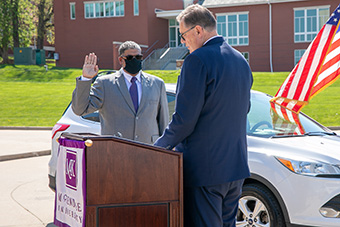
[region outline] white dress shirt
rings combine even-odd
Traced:
[[[141,77],[141,72],[140,70],[136,76],[135,76],[137,80],[136,81],[137,88],[138,94],[138,104],[140,104],[142,92]],[[125,79],[126,84],[128,89],[129,90],[131,86],[131,81],[132,77],[131,75],[127,73],[121,68],[120,71],[123,75]]]

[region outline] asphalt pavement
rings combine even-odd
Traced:
[[[54,213],[54,193],[48,186],[48,162],[50,158],[51,136],[51,128],[8,128],[0,127],[0,221],[0,227],[54,227],[53,223]],[[340,127],[333,127],[332,130],[340,136]]]
[[[48,186],[48,162],[50,158],[51,142],[51,128],[0,128],[0,208],[0,227],[41,227],[45,226],[52,227],[54,215],[54,192]]]

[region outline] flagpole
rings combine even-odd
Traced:
[[[272,6],[270,2],[270,0],[268,0],[269,10],[269,45],[270,51],[269,49],[270,55],[270,68],[271,72],[273,72],[273,68],[272,55]]]

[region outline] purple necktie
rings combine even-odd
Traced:
[[[131,81],[131,85],[129,90],[133,104],[136,112],[137,112],[138,108],[138,94],[136,81],[137,79],[136,77],[132,77]]]

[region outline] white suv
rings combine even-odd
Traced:
[[[302,113],[298,114],[301,124],[299,129],[295,123],[275,120],[269,101],[271,97],[263,93],[252,91],[251,96],[251,109],[248,115],[248,148],[251,176],[245,180],[242,195],[239,201],[239,210],[237,216],[237,226],[265,226],[270,227],[293,226],[301,226],[340,227],[340,137],[328,129]],[[62,117],[53,128],[52,145],[52,154],[49,166],[50,188],[55,189],[55,179],[58,144],[56,140],[63,132],[100,134],[100,124],[97,112],[83,117],[76,116],[69,105]],[[170,113],[174,112],[175,96],[175,85],[167,85],[167,93]]]

